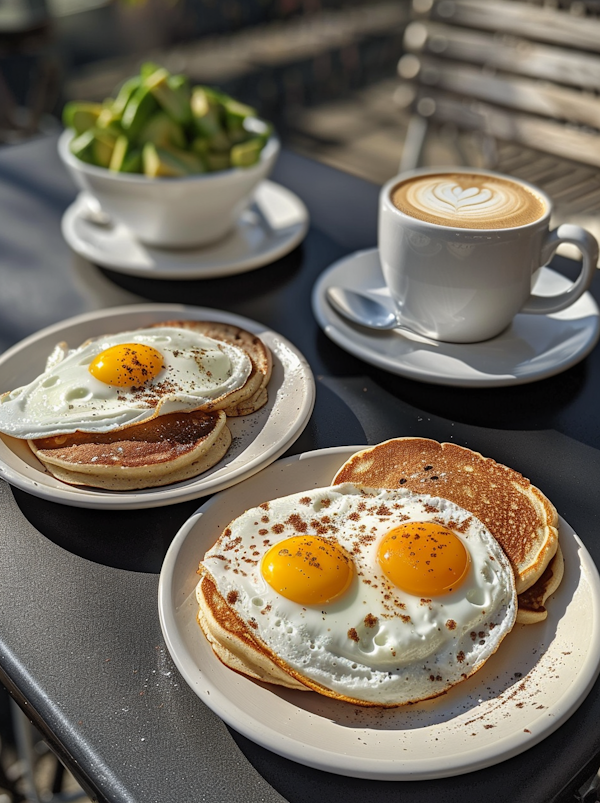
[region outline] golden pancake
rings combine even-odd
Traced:
[[[223,457],[231,442],[231,434],[226,425],[226,416],[248,415],[264,405],[268,399],[266,387],[272,373],[272,358],[269,350],[258,337],[238,327],[217,322],[195,321],[170,321],[156,324],[148,328],[174,327],[221,341],[227,349],[232,345],[247,356],[240,359],[250,362],[250,372],[241,386],[197,407],[193,412],[189,410],[148,417],[141,423],[120,422],[100,430],[95,418],[88,430],[82,425],[66,430],[67,434],[24,435],[35,455],[53,475],[65,482],[115,490],[132,490],[163,485],[196,476],[213,466]],[[61,365],[71,355],[65,342],[57,345],[47,364],[47,370],[59,370]],[[127,389],[135,404],[145,402],[146,387],[143,380],[141,385]],[[173,358],[184,359],[187,353],[182,347],[173,351]],[[171,388],[159,386],[160,392],[168,394]],[[112,382],[112,376],[104,382],[121,386],[122,382]],[[145,364],[131,362],[132,368]],[[123,370],[128,370],[129,363],[123,363]],[[80,349],[95,341],[89,340]]]
[[[564,559],[559,545],[553,558],[539,579],[528,589],[518,597],[518,609],[516,622],[522,624],[534,624],[547,618],[546,600],[558,589],[564,573]]]
[[[441,443],[429,439],[408,437],[389,440],[355,454],[339,470],[333,480],[334,485],[346,482],[384,488],[405,488],[417,493],[445,498],[468,510],[484,523],[501,545],[512,565],[518,595],[530,587],[541,577],[558,549],[558,515],[551,502],[521,474],[478,453],[452,443]]]
[[[239,672],[255,679],[305,691],[309,690],[307,686],[294,679],[291,675],[279,668],[257,644],[247,627],[218,592],[211,578],[205,573],[197,587],[196,594],[199,603],[198,622],[218,658],[227,666]]]
[[[102,434],[76,433],[28,441],[33,453],[55,477],[70,484],[84,485],[112,490],[132,490],[159,486],[196,476],[216,464],[225,454],[231,442],[231,434],[226,424],[226,415],[222,410],[209,413],[195,411],[188,413],[171,413],[126,429]]]

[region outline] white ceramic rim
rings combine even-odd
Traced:
[[[64,239],[73,251],[92,263],[119,273],[153,279],[181,280],[218,278],[247,272],[267,265],[287,255],[303,241],[307,233],[309,225],[309,213],[304,203],[295,193],[276,182],[266,179],[257,186],[267,185],[286,195],[297,207],[299,220],[296,231],[286,238],[276,233],[272,236],[271,249],[265,249],[249,257],[237,260],[226,265],[216,266],[202,264],[203,253],[208,249],[214,250],[219,244],[171,251],[144,245],[158,260],[165,252],[171,257],[187,261],[182,267],[175,266],[152,268],[137,264],[126,264],[116,255],[98,253],[84,241],[75,236],[75,220],[80,213],[80,198],[86,191],[80,192],[75,200],[66,210],[62,217],[61,228]]]
[[[137,304],[98,310],[82,314],[47,327],[17,343],[0,356],[0,377],[3,364],[18,353],[26,357],[29,347],[49,336],[56,336],[56,342],[60,341],[65,328],[90,322],[105,321],[110,325],[111,318],[131,316],[131,327],[135,328],[136,317],[147,321],[149,316],[155,321],[188,318],[192,319],[216,321],[238,326],[266,339],[274,357],[286,349],[295,355],[299,365],[298,382],[305,388],[301,403],[290,419],[291,426],[285,436],[273,441],[271,445],[250,462],[245,464],[218,481],[202,475],[182,482],[141,491],[127,491],[115,492],[66,485],[49,476],[54,485],[44,485],[41,480],[47,473],[41,469],[39,477],[31,477],[9,466],[0,459],[0,477],[21,490],[47,500],[77,507],[96,509],[142,509],[179,503],[211,494],[242,481],[271,463],[284,453],[300,435],[309,421],[315,402],[315,382],[311,369],[303,355],[290,341],[255,321],[235,314],[210,308],[171,304]],[[284,398],[274,404],[285,404]],[[1,450],[9,448],[0,442]]]
[[[293,730],[293,737],[284,732],[295,707],[284,693],[278,696],[276,687],[255,683],[225,667],[212,653],[209,646],[202,647],[207,660],[215,663],[211,669],[225,685],[242,682],[245,686],[236,694],[246,708],[234,704],[195,661],[186,643],[189,639],[204,639],[192,613],[186,613],[180,628],[173,603],[177,590],[172,583],[179,557],[202,515],[227,502],[229,490],[210,499],[182,526],[169,547],[159,578],[158,601],[160,623],[167,647],[182,676],[198,697],[230,726],[258,744],[282,756],[314,768],[347,776],[389,781],[420,780],[449,777],[489,767],[525,751],[551,734],[574,713],[591,689],[600,670],[600,576],[591,557],[578,537],[561,517],[559,524],[561,539],[573,567],[574,555],[578,555],[580,574],[577,588],[579,608],[571,611],[568,630],[577,629],[577,620],[584,610],[589,617],[591,636],[585,634],[580,665],[570,682],[559,683],[559,699],[542,713],[534,707],[529,712],[517,704],[519,722],[515,722],[509,735],[502,738],[493,736],[494,731],[486,730],[488,744],[482,746],[480,739],[461,752],[452,743],[454,736],[432,740],[428,750],[410,750],[411,731],[385,731],[393,734],[394,752],[396,734],[404,736],[392,760],[381,759],[376,748],[356,756],[356,744],[361,734],[365,740],[371,736],[370,730],[339,725],[324,712],[321,728],[335,727],[335,732],[328,731],[327,749],[318,748]],[[248,481],[263,488],[261,502],[269,498],[268,488],[277,485],[277,472],[288,473],[305,461],[318,477],[318,462],[342,464],[352,455],[366,446],[348,446],[313,451],[278,461]],[[304,713],[304,735],[315,732],[321,718]],[[545,654],[540,654],[534,664],[543,679],[549,668],[541,666]],[[536,733],[529,733],[523,727],[522,717],[535,724]],[[479,684],[486,684],[484,667],[464,684],[470,683],[482,673]],[[535,624],[519,628],[535,636]],[[501,710],[501,699],[491,699],[491,705]],[[441,725],[435,732],[442,738],[445,725]],[[189,599],[180,605],[195,610]],[[504,708],[497,714],[499,720],[508,713]],[[326,704],[347,705],[323,698]],[[272,699],[270,705],[264,697],[263,688]],[[449,693],[460,692],[461,684]],[[303,697],[308,692],[292,692]],[[564,646],[557,642],[556,651]],[[229,673],[228,680],[220,673]],[[260,699],[252,702],[259,693]]]
[[[513,376],[478,376],[474,377],[461,375],[459,371],[445,375],[436,374],[423,367],[413,365],[402,361],[402,355],[396,360],[378,352],[374,345],[368,348],[348,337],[332,322],[341,318],[337,313],[331,312],[324,293],[331,282],[331,276],[335,271],[356,259],[376,257],[379,262],[378,249],[374,248],[355,252],[339,259],[323,271],[315,283],[312,294],[312,309],[318,324],[329,338],[344,350],[367,363],[397,375],[430,384],[460,387],[501,387],[525,384],[554,376],[572,367],[585,358],[595,347],[600,337],[600,311],[592,294],[588,290],[567,310],[577,310],[577,305],[588,305],[594,322],[590,322],[590,331],[584,347],[574,350],[568,359],[556,362],[551,368]],[[444,346],[463,349],[485,346],[485,343],[493,344],[503,334],[482,343],[460,344],[439,342],[441,354]],[[546,266],[540,270],[557,273]],[[546,316],[527,316],[538,319]]]
[[[474,168],[448,166],[431,168],[424,167],[404,172],[388,180],[382,187],[380,193],[380,203],[384,204],[389,211],[419,228],[427,229],[432,227],[436,230],[452,231],[459,235],[463,233],[467,235],[479,235],[486,236],[497,235],[503,232],[520,231],[529,228],[536,228],[540,226],[546,226],[552,213],[553,204],[549,196],[537,186],[525,180],[490,170]],[[495,228],[474,228],[453,226],[423,220],[414,217],[397,208],[391,200],[391,190],[400,183],[419,175],[438,174],[453,174],[451,173],[485,175],[498,178],[524,186],[544,201],[547,210],[542,216],[528,223],[518,226]]]
[[[118,172],[88,164],[74,156],[69,149],[69,144],[75,136],[75,132],[71,129],[65,129],[58,138],[58,152],[62,161],[72,169],[91,176],[113,181],[134,184],[154,184],[158,181],[162,183],[190,183],[197,182],[209,184],[216,183],[226,177],[232,177],[238,174],[251,174],[262,167],[262,163],[276,157],[280,149],[280,141],[276,135],[272,134],[262,150],[259,162],[249,168],[230,168],[226,170],[180,177],[167,177],[153,178],[140,174],[134,174]]]

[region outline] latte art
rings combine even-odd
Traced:
[[[506,228],[525,225],[541,218],[546,211],[546,204],[540,197],[523,185],[498,177],[480,174],[447,173],[418,176],[398,184],[391,192],[391,200],[399,210],[410,216],[427,222],[463,228],[487,229]]]
[[[488,188],[469,187],[463,188],[452,181],[440,183],[432,187],[426,186],[419,195],[418,189],[415,194],[416,198],[432,210],[439,209],[440,213],[448,212],[457,214],[461,209],[476,214],[482,210],[492,208],[505,207],[506,199],[502,197],[502,193],[494,193]]]

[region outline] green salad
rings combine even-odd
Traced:
[[[84,162],[116,172],[143,174],[150,177],[177,177],[224,170],[234,167],[250,167],[259,161],[261,152],[272,132],[271,125],[258,118],[255,110],[216,89],[204,86],[192,86],[185,75],[171,75],[166,69],[152,63],[146,63],[141,68],[140,73],[124,82],[114,98],[109,98],[102,103],[70,102],[64,107],[63,120],[65,126],[74,130],[75,135],[70,144],[71,153]]]

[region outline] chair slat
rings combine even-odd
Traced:
[[[475,67],[445,62],[441,60],[425,57],[421,59],[417,79],[421,84],[428,85],[460,95],[476,98],[500,105],[547,117],[579,123],[600,129],[600,98],[580,91],[512,76],[496,76],[485,73]],[[402,60],[398,69],[402,73]]]
[[[495,32],[506,33],[536,41],[558,44],[562,47],[572,47],[600,53],[600,20],[584,16],[580,17],[549,7],[502,0],[440,0],[432,5],[431,17],[447,24],[457,25]]]
[[[475,102],[468,105],[461,101],[436,92],[428,92],[427,97],[435,102],[435,110],[433,116],[437,121],[451,122],[462,128],[482,131],[499,139],[517,142],[532,148],[564,158],[600,167],[600,139],[597,134],[570,128],[561,124],[524,114],[511,114],[485,103]]]
[[[412,22],[407,28],[405,34],[405,48],[412,52],[420,50],[430,55],[475,64],[524,76],[550,81],[560,85],[574,86],[594,91],[600,87],[600,59],[591,54],[562,50],[558,48],[532,43],[525,40],[507,40],[497,36],[460,28],[453,28],[435,23]]]

